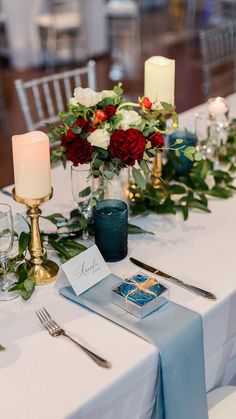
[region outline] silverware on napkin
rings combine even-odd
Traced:
[[[179,279],[164,272],[158,269],[144,263],[134,258],[130,257],[130,261],[141,268],[158,275],[163,277],[168,281],[169,281],[186,289],[198,295],[208,299],[211,300],[215,300],[217,299],[215,295],[214,294],[210,292],[200,288],[193,285],[188,284]]]
[[[55,321],[44,307],[42,307],[42,308],[35,311],[36,314],[40,321],[42,325],[48,332],[52,337],[64,336],[75,344],[82,350],[98,365],[104,368],[111,368],[111,363],[99,355],[90,350],[78,342],[66,333],[64,329],[55,322]]]

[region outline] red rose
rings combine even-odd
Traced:
[[[78,135],[74,133],[71,128],[69,129],[68,129],[66,133],[66,137],[68,141],[71,140],[75,139],[77,136]]]
[[[66,147],[66,153],[67,159],[71,161],[74,165],[74,166],[78,166],[78,164],[80,164],[89,163],[91,160],[91,156],[94,151],[94,147],[85,139],[83,139],[79,136],[77,136],[77,138],[74,142],[69,144],[67,143],[65,147]]]
[[[99,123],[104,121],[108,119],[108,117],[107,113],[103,110],[96,110],[94,116],[94,126],[97,126]]]
[[[152,148],[163,148],[164,146],[164,139],[162,135],[159,133],[157,132],[153,134],[148,140],[151,142]]]
[[[141,98],[140,103],[142,107],[142,108],[151,109],[152,107],[152,103],[149,99],[149,98],[145,96]]]
[[[145,147],[146,140],[139,130],[132,128],[125,131],[123,130],[117,130],[112,134],[110,143],[109,150],[112,156],[119,158],[124,165],[134,166],[136,160],[140,160],[143,158],[143,154]]]
[[[105,110],[105,111],[107,115],[109,120],[112,116],[114,116],[116,112],[116,106],[112,105],[107,105],[104,110]]]
[[[87,132],[91,132],[95,130],[94,129],[92,126],[91,127],[89,121],[87,121],[83,118],[78,119],[75,123],[75,125],[81,127],[81,129]]]

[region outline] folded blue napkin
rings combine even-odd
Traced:
[[[71,287],[60,288],[60,293],[65,297],[84,306],[151,342],[160,350],[160,373],[158,381],[156,402],[151,419],[207,419],[208,415],[206,394],[204,362],[202,320],[199,314],[174,303],[169,302],[156,311],[142,319],[137,318],[111,302],[111,289],[122,280],[118,277],[112,274],[78,297]]]

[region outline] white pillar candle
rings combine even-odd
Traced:
[[[154,56],[145,61],[145,74],[144,89],[144,93],[152,102],[159,101],[169,103],[173,105],[174,103],[175,76],[175,60],[166,58],[161,56]]]
[[[213,98],[209,99],[208,104],[208,111],[209,115],[213,115],[216,116],[220,114],[227,114],[228,110],[228,107],[226,102],[224,98],[222,97],[215,97],[217,98]]]
[[[45,133],[38,131],[34,131],[19,135],[12,136],[13,159],[15,186],[15,192],[18,197],[32,199],[41,198],[49,194],[51,190],[50,156],[50,152],[49,139]]]

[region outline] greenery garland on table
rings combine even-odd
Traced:
[[[230,197],[236,189],[233,185],[234,177],[236,170],[236,119],[233,119],[229,125],[227,143],[222,143],[218,151],[218,157],[222,164],[227,164],[227,171],[215,167],[214,161],[209,159],[193,162],[193,166],[188,175],[176,177],[175,166],[174,167],[175,159],[172,155],[163,166],[163,175],[159,186],[156,190],[149,182],[144,192],[134,184],[130,187],[131,202],[130,206],[133,214],[145,213],[152,211],[161,214],[165,213],[170,214],[176,214],[177,210],[181,210],[185,221],[188,217],[189,209],[194,208],[207,212],[211,212],[208,206],[208,198],[213,197],[226,199]],[[47,250],[53,249],[63,263],[83,251],[87,248],[76,240],[82,233],[83,228],[88,228],[90,233],[93,234],[93,225],[85,226],[84,221],[77,210],[71,211],[69,219],[58,213],[50,215],[44,218],[52,222],[56,227],[56,231],[52,233],[41,232],[42,240],[46,246]],[[26,300],[30,298],[35,289],[35,279],[32,277],[28,277],[27,270],[29,262],[27,255],[30,238],[30,232],[22,232],[18,238],[18,255],[10,259],[9,268],[12,273],[17,271],[18,281],[12,288],[12,290],[19,290],[22,298]],[[134,225],[129,224],[129,234],[154,234]],[[0,350],[5,349],[0,346]]]
[[[233,193],[236,189],[233,183],[236,170],[236,119],[233,119],[229,124],[227,141],[221,143],[217,151],[218,158],[221,164],[221,168],[216,167],[216,162],[212,159],[208,159],[194,162],[191,170],[187,175],[177,176],[175,168],[176,160],[176,156],[172,154],[168,154],[168,160],[163,166],[162,178],[158,187],[159,188],[155,188],[149,183],[143,192],[135,184],[131,184],[130,189],[131,202],[130,206],[133,214],[140,214],[150,212],[150,211],[161,214],[176,214],[178,210],[182,212],[184,220],[188,219],[189,211],[192,207],[209,213],[211,212],[208,206],[208,201],[209,197],[225,199],[232,197]],[[227,165],[225,170],[222,169],[223,165]]]
[[[79,213],[77,209],[70,212],[70,215],[68,219],[61,214],[57,213],[43,217],[45,219],[53,223],[56,228],[56,231],[51,233],[41,231],[41,237],[44,249],[47,251],[54,251],[62,263],[66,262],[75,256],[86,250],[85,246],[75,240],[81,236],[84,226],[84,219]],[[19,236],[16,232],[15,234],[18,238],[18,254],[9,260],[8,271],[17,274],[18,280],[11,289],[11,291],[19,291],[21,296],[25,300],[29,300],[35,289],[35,280],[34,276],[29,276],[27,270],[30,263],[28,257],[28,247],[31,239],[30,226],[27,220],[23,217],[24,220],[27,224],[27,232],[23,231]],[[145,230],[133,224],[128,224],[128,233],[131,234],[155,234]],[[91,235],[94,236],[93,225],[92,223],[87,226],[86,227]],[[0,276],[3,272],[0,267]]]

